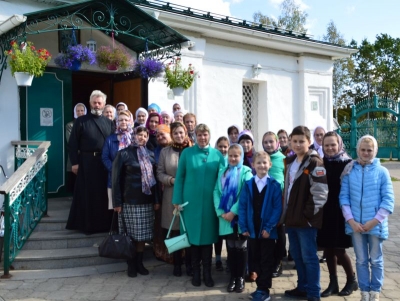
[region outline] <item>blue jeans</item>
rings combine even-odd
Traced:
[[[298,290],[307,292],[307,297],[309,298],[314,297],[319,298],[321,289],[320,284],[320,272],[319,259],[317,255],[317,245],[316,243],[317,229],[312,227],[307,228],[287,228],[287,231],[289,239],[289,247],[290,253],[293,258],[296,265],[297,275],[298,275],[297,286]]]
[[[382,248],[382,244],[383,240],[376,236],[367,234],[356,233],[352,233],[352,238],[356,260],[356,267],[358,282],[361,291],[375,291],[380,292],[383,284],[384,274],[384,266]]]

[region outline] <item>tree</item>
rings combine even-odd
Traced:
[[[276,21],[274,18],[264,15],[259,11],[253,14],[253,19],[255,23],[260,23],[268,26],[272,26],[285,29],[290,31],[294,31],[302,33],[308,32],[305,26],[307,20],[308,14],[304,12],[300,9],[300,5],[297,5],[294,0],[284,0],[280,6],[281,10],[281,14]]]
[[[346,92],[349,88],[351,80],[350,73],[353,69],[353,61],[349,58],[345,58],[336,60],[335,60],[333,64],[332,85],[333,104],[335,112],[335,118],[338,119],[338,109],[346,106],[353,103],[353,99]],[[336,26],[332,20],[327,24],[327,33],[323,36],[323,40],[330,43],[335,44],[342,46],[346,46],[346,42],[343,36],[338,30]]]

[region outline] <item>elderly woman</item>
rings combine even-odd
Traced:
[[[164,124],[168,125],[168,126],[174,121],[173,114],[170,112],[166,111],[162,111],[161,113],[162,119],[163,117]]]
[[[147,125],[146,124],[147,118],[148,118],[148,114],[147,110],[141,107],[139,108],[138,108],[135,114],[135,120],[134,127],[143,126]]]
[[[123,102],[118,102],[120,103],[117,103],[116,108],[117,114],[118,116],[120,112],[128,110],[128,106]]]
[[[133,130],[133,119],[132,115],[130,111],[126,110],[119,113],[117,121],[117,127],[116,132],[108,136],[103,146],[102,155],[102,159],[103,163],[108,171],[108,191],[109,205],[109,209],[113,209],[112,200],[111,178],[112,170],[112,164],[116,156],[118,151],[127,147],[132,143],[131,137]]]
[[[76,176],[72,171],[71,163],[68,155],[67,164],[67,174],[68,172],[67,187],[68,191],[73,191],[75,183],[76,177]],[[79,117],[87,114],[87,110],[86,106],[82,103],[79,103],[75,105],[74,110],[74,119],[76,119]],[[65,129],[65,134],[67,145],[72,131],[74,120],[66,124]]]
[[[172,202],[177,209],[182,208],[178,205],[188,202],[184,210],[181,215],[185,223],[189,241],[191,245],[191,249],[193,273],[192,285],[197,286],[201,286],[200,267],[200,262],[202,262],[203,268],[203,279],[206,286],[210,287],[214,286],[214,282],[211,276],[212,252],[212,244],[218,242],[218,219],[215,212],[213,198],[213,191],[217,178],[219,169],[225,166],[225,161],[221,153],[209,145],[210,137],[210,131],[207,125],[203,124],[199,124],[195,130],[197,141],[196,145],[183,151],[180,157],[176,178],[170,182],[174,185],[173,198]]]
[[[105,106],[103,112],[103,116],[107,117],[108,118],[113,121],[115,121],[116,115],[116,111],[115,107],[109,104]]]
[[[323,146],[322,147],[323,142],[323,138],[326,132],[324,128],[320,126],[317,126],[315,129],[313,134],[314,140],[313,144],[310,147],[310,149],[313,149],[317,151],[321,158],[323,158],[324,157]]]
[[[112,177],[113,206],[115,211],[119,213],[119,228],[121,233],[123,228],[121,216],[124,218],[128,235],[131,236],[135,244],[136,251],[133,259],[128,260],[128,277],[136,277],[138,273],[142,275],[148,275],[149,271],[143,266],[143,253],[146,241],[151,241],[153,237],[154,211],[159,208],[158,187],[154,173],[155,169],[155,165],[154,154],[145,147],[148,139],[148,130],[144,127],[139,127],[134,129],[133,141],[130,146],[118,152],[116,157],[113,162]]]
[[[174,120],[177,122],[183,122],[181,123],[185,122],[183,120],[184,112],[182,110],[178,110],[174,112]]]
[[[160,114],[161,112],[161,108],[155,103],[153,103],[148,106],[148,110],[147,110],[149,114],[153,113],[157,113]]]
[[[159,160],[157,170],[157,177],[164,187],[162,203],[162,207],[161,226],[164,230],[164,239],[166,235],[173,217],[174,206],[172,204],[173,186],[175,179],[180,155],[185,148],[192,146],[191,142],[187,134],[186,127],[180,122],[175,122],[170,125],[172,140],[171,145],[162,149]],[[180,250],[173,253],[173,258],[174,264],[173,275],[178,277],[182,275],[181,267],[182,251]],[[171,237],[179,236],[179,228],[180,223],[179,218],[176,218],[173,227],[172,225]],[[186,267],[188,276],[191,276],[191,262],[189,261],[190,257],[190,251],[188,251],[185,256],[186,262]]]

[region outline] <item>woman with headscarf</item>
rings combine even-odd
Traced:
[[[148,119],[148,114],[147,110],[141,107],[139,108],[138,108],[135,114],[135,119],[134,126],[135,128],[139,126],[144,126],[146,125],[147,117]]]
[[[178,110],[174,112],[174,121],[177,122],[182,122],[183,124],[184,120],[183,122],[184,111],[180,110]]]
[[[164,124],[168,125],[169,126],[174,120],[173,114],[167,111],[162,111],[161,113],[162,119],[163,117]]]
[[[153,103],[148,106],[148,110],[147,110],[149,114],[153,113],[157,113],[159,114],[161,113],[161,109],[157,104]]]
[[[230,143],[231,144],[238,143],[239,133],[241,132],[241,128],[238,125],[234,124],[230,126],[227,131]]]
[[[68,191],[73,191],[75,183],[76,177],[76,175],[72,172],[72,168],[70,160],[68,155],[67,164],[67,168],[66,166],[68,177],[68,182],[67,187]],[[86,106],[82,103],[77,103],[79,104],[76,104],[73,111],[74,111],[74,119],[76,119],[79,117],[87,114],[87,110]],[[69,141],[69,140],[72,130],[74,122],[74,120],[69,122],[65,125],[65,134],[67,145]]]
[[[245,182],[253,177],[251,169],[243,164],[244,152],[242,146],[238,144],[232,144],[228,150],[228,167],[220,169],[214,191],[214,202],[215,210],[219,220],[219,235],[226,240],[228,256],[228,263],[231,276],[227,289],[228,292],[236,291],[238,293],[244,292],[245,284],[244,278],[247,264],[247,241],[246,237],[241,235],[241,231],[238,226],[238,213],[239,197],[243,186]]]
[[[143,254],[145,242],[149,242],[153,239],[154,211],[159,208],[158,187],[155,176],[156,165],[153,152],[149,151],[146,147],[148,136],[148,130],[144,127],[138,127],[134,129],[132,140],[132,144],[128,147],[119,151],[113,163],[112,176],[113,208],[118,214],[119,227],[121,234],[123,231],[123,226],[121,217],[123,216],[127,229],[127,233],[133,240],[135,244],[135,253],[133,259],[127,261],[128,265],[128,277],[136,277],[138,273],[142,275],[148,275],[149,271],[143,266]]]
[[[358,286],[354,273],[350,257],[346,254],[346,249],[352,247],[351,237],[345,234],[345,221],[340,207],[339,196],[341,185],[341,175],[347,164],[353,160],[345,152],[342,139],[337,133],[332,131],[325,134],[322,144],[324,155],[323,159],[326,172],[329,191],[327,201],[324,206],[323,219],[322,226],[317,235],[317,246],[324,249],[326,261],[328,268],[330,280],[328,288],[321,293],[321,297],[327,297],[334,294],[339,294],[341,296],[349,296],[353,291],[357,290]],[[343,290],[339,292],[337,273],[337,261],[339,260],[346,274],[347,282]]]
[[[324,156],[324,154],[322,144],[323,138],[326,132],[324,128],[321,126],[317,126],[315,129],[313,134],[314,140],[313,144],[310,147],[310,149],[312,149],[316,150],[321,158],[325,157]]]
[[[161,116],[157,113],[150,113],[148,118],[146,122],[146,128],[148,129],[149,133],[149,138],[146,146],[149,150],[154,151],[156,148],[158,144],[157,143],[157,129],[158,125],[163,124],[163,120]]]
[[[191,250],[193,274],[192,286],[201,286],[201,272],[200,264],[202,261],[204,284],[209,287],[214,287],[214,282],[211,276],[212,254],[212,244],[218,242],[218,219],[215,213],[213,198],[213,191],[217,178],[219,169],[225,167],[225,160],[219,151],[211,147],[209,143],[210,139],[210,130],[208,126],[204,124],[199,124],[195,130],[197,142],[194,146],[183,150],[179,160],[179,164],[176,177],[171,183],[174,185],[173,198],[172,202],[177,210],[183,209],[180,205],[188,202],[181,214],[185,224],[189,241],[191,245]]]
[[[131,137],[133,130],[133,118],[131,112],[127,110],[123,111],[122,110],[118,116],[116,132],[107,137],[103,146],[102,155],[102,161],[104,165],[108,171],[108,186],[109,209],[113,209],[112,200],[111,178],[112,170],[112,164],[116,156],[118,151],[127,147],[132,143]]]
[[[125,111],[128,110],[128,106],[123,102],[119,102],[118,104],[117,102],[116,108],[115,106],[117,112],[117,116],[121,111]]]
[[[252,169],[253,175],[255,175],[255,170],[252,166],[253,158],[254,152],[255,154],[254,147],[254,140],[252,132],[249,130],[243,130],[243,131],[239,133],[238,142],[243,148],[244,152],[244,165],[247,166]]]
[[[103,116],[107,117],[108,118],[115,123],[116,116],[117,116],[115,107],[110,104],[107,104],[104,108],[103,112]]]
[[[193,146],[188,136],[186,127],[180,122],[175,122],[170,125],[171,137],[172,141],[170,145],[162,149],[160,155],[157,170],[157,178],[164,186],[162,202],[162,207],[161,226],[163,230],[164,239],[165,238],[173,217],[174,206],[172,204],[173,189],[180,155],[185,148]],[[181,264],[182,266],[182,251],[180,250],[173,253],[173,262],[174,264],[173,275],[179,277],[182,275]],[[189,247],[185,253],[186,265],[186,269],[188,276],[191,276],[192,272]],[[177,217],[174,222],[171,233],[171,237],[175,237],[179,235],[180,224],[179,217]]]

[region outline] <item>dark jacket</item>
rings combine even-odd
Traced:
[[[142,192],[142,183],[141,176],[142,174],[137,154],[137,147],[131,146],[118,152],[116,158],[114,159],[112,173],[112,179],[113,207],[120,207],[124,203],[132,205],[159,203],[159,193],[157,184],[151,188],[151,195],[147,195]],[[156,166],[154,157],[154,153],[146,149],[150,157],[150,160],[153,166],[153,174],[156,175]]]
[[[278,239],[276,227],[282,212],[282,193],[280,184],[276,180],[271,177],[267,177],[266,193],[263,202],[261,216],[261,225],[259,233],[255,233],[255,229],[253,221],[254,210],[253,209],[253,200],[254,196],[253,191],[253,183],[255,180],[254,176],[251,180],[246,181],[240,195],[238,217],[239,215],[239,226],[242,232],[249,232],[251,238],[262,238],[261,234],[262,230],[266,230],[270,235],[270,239]]]
[[[328,188],[326,175],[326,171],[324,167],[323,162],[315,150],[309,150],[300,165],[299,169],[296,174],[291,191],[288,197],[288,189],[290,182],[289,178],[291,165],[297,157],[297,155],[292,156],[287,158],[287,164],[285,181],[284,204],[284,208],[281,220],[287,227],[310,227],[321,228],[322,224],[323,211],[322,209],[327,200],[328,194]]]
[[[107,138],[103,146],[102,155],[102,161],[104,165],[108,171],[108,180],[107,187],[110,188],[112,187],[111,178],[112,168],[112,164],[117,154],[119,147],[119,143],[118,139],[117,134],[114,133],[107,137]]]

